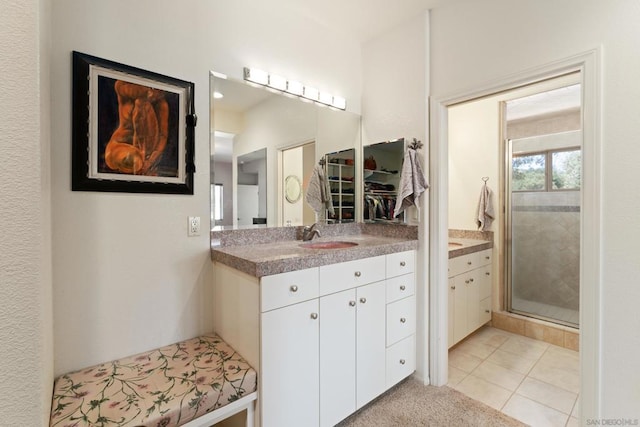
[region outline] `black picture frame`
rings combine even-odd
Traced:
[[[194,111],[194,84],[189,82],[78,52],[72,51],[73,74],[72,113],[72,191],[93,191],[139,193],[194,194],[194,145],[196,118]]]

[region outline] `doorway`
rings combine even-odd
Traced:
[[[280,159],[279,166],[280,167],[279,174],[282,191],[282,195],[279,208],[282,220],[279,226],[296,226],[313,224],[316,220],[315,213],[311,207],[304,200],[304,196],[308,187],[309,179],[315,166],[316,148],[315,140],[299,145],[279,150],[279,155]]]
[[[448,354],[447,349],[447,261],[449,186],[449,122],[448,110],[451,106],[503,93],[554,77],[579,72],[582,89],[583,110],[581,116],[583,127],[581,213],[580,282],[580,324],[581,328],[580,347],[580,372],[585,373],[581,378],[580,393],[580,419],[597,418],[599,411],[600,364],[599,360],[600,336],[599,332],[600,314],[597,297],[601,288],[599,269],[601,264],[599,210],[600,201],[599,182],[600,176],[599,97],[598,50],[593,50],[580,55],[507,78],[495,85],[483,87],[463,95],[433,98],[431,105],[431,149],[430,166],[433,185],[430,194],[430,348],[430,383],[436,385],[444,385],[447,381]]]

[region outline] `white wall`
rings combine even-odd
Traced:
[[[426,12],[379,36],[363,45],[362,52],[363,72],[362,119],[362,137],[363,145],[395,139],[400,137],[417,138],[426,144],[420,152],[427,177],[429,173],[428,143],[426,139],[428,86],[429,45],[428,41],[429,27],[428,15]],[[417,342],[417,375],[426,380],[429,374],[427,361],[428,353],[427,342],[428,328],[427,324],[428,314],[428,223],[425,215],[428,210],[428,196],[426,192],[421,202],[420,243],[417,257],[418,265],[417,278],[418,286],[417,295],[418,319]],[[356,173],[362,173],[362,159],[356,158]],[[416,217],[415,210],[411,209],[408,215],[412,221]]]
[[[449,229],[477,230],[476,222],[478,202],[480,191],[483,185],[482,177],[489,177],[487,184],[494,192],[493,201],[497,216],[501,216],[499,209],[499,192],[500,188],[499,171],[499,161],[502,157],[500,151],[500,131],[499,102],[494,97],[483,100],[452,107],[448,109],[449,115]],[[499,231],[499,223],[497,217],[488,230],[495,232]],[[496,242],[500,241],[499,236],[495,236]]]
[[[628,196],[638,194],[640,145],[636,143],[640,130],[640,122],[637,118],[637,100],[640,96],[640,56],[636,54],[640,41],[640,33],[636,30],[640,15],[639,3],[629,0],[569,0],[558,2],[552,0],[517,2],[506,0],[487,0],[457,3],[433,10],[431,24],[431,90],[436,98],[451,96],[480,87],[499,78],[541,66],[601,46],[603,54],[602,187],[602,201],[601,282],[603,287],[601,296],[602,330],[602,387],[600,391],[603,416],[609,418],[639,418],[640,385],[640,335],[629,332],[640,330],[640,317],[636,315],[640,301],[640,290],[635,279],[640,274],[639,251],[636,242],[640,240],[640,222],[636,219],[640,207],[640,198]]]
[[[0,157],[3,162],[0,174],[0,326],[0,418],[5,425],[35,426],[48,424],[53,372],[51,293],[51,243],[49,161],[50,150],[49,115],[49,82],[48,69],[50,14],[48,2],[15,0],[3,1],[0,17],[0,91],[2,95],[0,106]]]
[[[253,66],[301,80],[320,88],[344,94],[352,110],[359,111],[360,85],[360,49],[357,43],[343,39],[305,18],[263,3],[246,0],[223,2],[152,0],[126,1],[58,0],[53,3],[52,93],[53,171],[53,258],[55,369],[56,374],[174,342],[212,329],[211,297],[211,267],[208,232],[194,238],[187,238],[187,216],[198,215],[203,219],[203,230],[207,230],[209,214],[209,127],[206,122],[209,110],[209,70],[213,69],[241,79],[243,66]],[[196,156],[195,195],[185,196],[76,192],[70,192],[71,96],[71,50],[77,51],[195,82],[196,111],[203,120],[196,129]]]

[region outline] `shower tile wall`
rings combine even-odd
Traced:
[[[525,300],[578,311],[579,305],[580,194],[577,190],[568,192],[522,193],[513,193],[512,198],[513,285],[512,289],[514,300]]]

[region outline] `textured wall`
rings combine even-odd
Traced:
[[[282,3],[241,0],[226,2],[191,0],[176,1],[172,0],[56,0],[52,5],[52,103],[57,106],[52,113],[53,258],[55,368],[57,374],[188,338],[213,329],[210,242],[208,232],[210,212],[209,195],[209,71],[214,70],[241,79],[243,66],[253,66],[345,94],[350,110],[359,111],[361,73],[359,44],[327,30],[311,19],[288,10],[284,14]],[[174,195],[74,192],[70,191],[71,109],[71,50],[79,51],[194,82],[196,111],[201,118],[196,129],[196,155],[195,194],[191,196]],[[198,237],[187,237],[187,218],[194,215],[201,216],[203,233]]]
[[[40,115],[47,112],[46,75],[40,80],[40,57],[47,58],[40,48],[40,27],[46,29],[46,14],[37,1],[9,0],[3,2],[0,17],[0,90],[2,97],[0,108],[0,202],[0,373],[0,424],[8,426],[43,426],[48,419],[52,382],[51,331],[49,256],[48,183],[47,170],[48,152],[47,131],[40,130],[49,122]],[[44,72],[48,71],[45,59]]]

